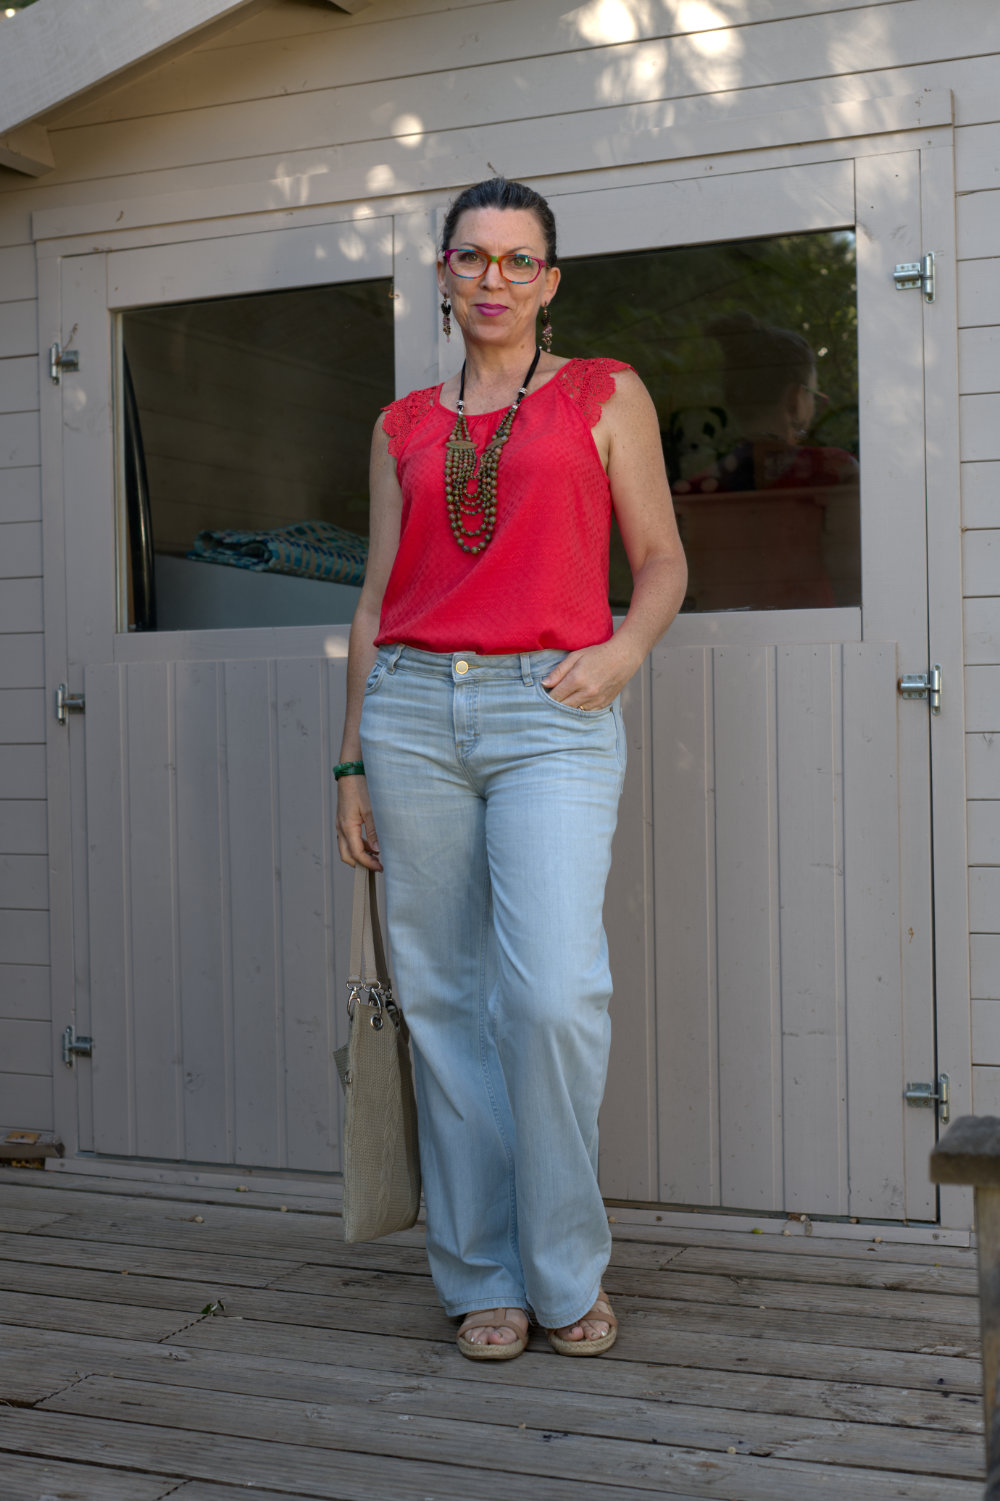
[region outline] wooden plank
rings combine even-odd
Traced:
[[[28,965],[47,966],[49,957],[49,913],[40,911],[16,912],[0,911],[0,951],[5,965]],[[4,759],[0,753],[0,767]]]
[[[1000,1115],[1000,1067],[981,1066],[975,1065],[973,1069],[973,1109],[977,1115],[990,1116]]]
[[[45,773],[45,754],[44,745],[37,744],[13,745],[0,745],[0,784],[11,799],[44,799],[46,790]]]
[[[150,1382],[182,1383],[187,1389],[269,1396],[277,1389],[289,1400],[313,1401],[334,1368],[337,1380],[350,1381],[349,1371],[391,1372],[397,1386],[403,1373],[429,1379],[445,1375],[460,1383],[488,1384],[497,1377],[486,1365],[468,1365],[453,1347],[387,1337],[343,1334],[325,1360],[270,1355],[263,1352],[202,1350],[188,1345],[162,1345],[49,1330],[6,1327],[0,1358],[0,1379],[7,1397],[26,1403],[40,1400],[85,1374],[101,1374],[112,1366],[117,1376]],[[655,1367],[620,1359],[602,1366],[582,1361],[560,1369],[556,1383],[544,1352],[530,1352],[529,1357],[504,1369],[503,1386],[510,1395],[540,1389],[568,1394],[585,1393],[660,1402],[676,1402],[755,1413],[784,1414],[851,1422],[967,1433],[981,1432],[979,1399],[960,1388],[932,1383],[923,1390],[835,1380],[769,1376],[746,1370],[701,1370],[688,1365]]]
[[[3,530],[3,557],[0,563],[0,576],[8,579],[40,576],[42,572],[42,535],[40,523],[35,521],[5,523]],[[4,432],[2,426],[3,422],[37,422],[37,418],[31,414],[19,414],[9,418],[0,417],[0,464],[3,460]],[[23,629],[40,629],[40,627],[23,627]]]
[[[331,846],[332,821],[330,768],[336,758],[329,737],[325,671],[320,660],[291,660],[276,663],[277,838],[280,885],[281,1048],[285,1080],[283,1108],[288,1164],[307,1170],[340,1170],[338,1127],[340,1086],[333,1061],[334,1013],[343,979],[334,969],[333,926],[329,872],[337,853]]]
[[[45,855],[23,854],[1,854],[0,859],[0,905],[12,909],[48,909],[48,860]]]
[[[552,1443],[553,1431],[533,1425],[533,1405],[526,1402],[519,1416],[524,1428],[422,1416],[406,1409],[418,1405],[406,1394],[395,1426],[360,1403],[331,1407],[217,1395],[209,1411],[199,1395],[157,1384],[148,1387],[95,1376],[56,1396],[29,1416],[43,1421],[53,1412],[89,1418],[88,1435],[96,1431],[105,1436],[124,1419],[152,1443],[149,1460],[158,1465],[168,1424],[188,1439],[198,1431],[240,1438],[245,1449],[242,1464],[227,1478],[236,1479],[265,1447],[273,1457],[297,1455],[295,1470],[300,1486],[308,1458],[320,1452],[365,1452],[423,1462],[436,1462],[442,1453],[474,1451],[479,1466],[490,1472],[536,1475],[611,1485],[625,1469],[635,1487],[663,1494],[663,1485],[679,1483],[696,1494],[723,1497],[738,1486],[748,1501],[782,1501],[807,1491],[822,1495],[817,1485],[838,1483],[862,1501],[884,1498],[884,1477],[875,1470],[826,1464],[815,1472],[808,1463],[752,1456],[749,1444],[742,1446],[748,1463],[740,1463],[740,1456],[713,1450],[710,1463],[698,1448],[574,1434],[560,1426],[558,1443]],[[915,1475],[908,1483],[913,1501],[967,1501],[973,1489],[959,1480]],[[791,1442],[789,1454],[808,1445]],[[155,1418],[156,1428],[141,1420]],[[261,1442],[261,1429],[271,1437]]]
[[[1000,666],[972,666],[966,668],[966,732],[988,731],[994,732],[1000,729]]]
[[[50,1023],[45,1020],[19,1019],[0,1019],[0,1052],[6,1072],[14,1074],[39,1075],[52,1075],[52,1031]]]
[[[863,1465],[871,1468],[976,1476],[980,1463],[980,1442],[972,1435],[921,1434],[832,1420],[728,1410],[576,1392],[570,1405],[561,1393],[539,1389],[513,1394],[502,1381],[469,1383],[444,1377],[407,1382],[406,1393],[399,1393],[396,1374],[330,1370],[324,1379],[324,1401],[291,1399],[286,1396],[215,1393],[211,1403],[211,1427],[315,1446],[351,1449],[354,1420],[364,1429],[366,1409],[411,1420],[470,1422],[518,1432],[559,1431],[563,1437],[602,1437],[616,1445],[627,1441],[725,1453],[734,1443],[743,1453],[785,1454],[820,1464]],[[148,1420],[156,1406],[165,1426],[187,1427],[190,1412],[205,1402],[186,1388],[95,1375],[37,1404],[45,1411],[78,1412],[117,1416],[122,1407],[135,1408],[135,1421]]]
[[[723,1276],[744,1275],[794,1281],[804,1280],[813,1285],[833,1283],[855,1287],[949,1293],[973,1298],[977,1296],[976,1269],[970,1257],[966,1266],[914,1266],[903,1261],[879,1262],[875,1257],[868,1261],[834,1256],[797,1257],[772,1253],[766,1250],[747,1252],[694,1245],[685,1248],[670,1263],[671,1271],[681,1273],[690,1270],[701,1273],[710,1272]]]
[[[0,410],[8,412],[24,412],[37,410],[39,389],[38,382],[39,363],[36,357],[24,357],[0,361]],[[2,263],[4,252],[0,252],[0,276],[2,276]]]
[[[41,577],[5,577],[0,584],[0,630],[7,632],[26,631],[36,632],[43,630]]]
[[[890,646],[844,646],[844,745],[845,867],[852,872],[845,891],[846,953],[848,1113],[851,1213],[893,1216],[903,1211],[902,1152],[902,1111],[898,1092],[886,1087],[886,1079],[902,1079],[901,988],[899,949],[900,897],[896,857],[899,829],[895,734],[896,653]]]
[[[0,1232],[0,1262],[29,1260],[33,1265],[107,1271],[122,1274],[206,1280],[247,1287],[265,1287],[298,1266],[296,1259],[252,1254],[225,1254],[188,1247],[182,1252],[176,1247],[160,1244],[147,1245],[116,1241],[114,1227],[104,1229],[99,1240],[93,1242],[79,1238],[70,1239],[57,1234],[58,1222],[54,1222],[52,1234],[43,1235]]]
[[[971,799],[968,803],[968,827],[970,867],[1000,865],[1000,802]],[[971,737],[982,741],[986,736]],[[992,771],[992,760],[988,767]]]
[[[657,1056],[660,1176],[657,1196],[671,1202],[709,1204],[720,1202],[718,1010],[716,959],[715,827],[712,651],[659,646],[652,655],[651,727],[652,827],[656,936]],[[676,850],[685,850],[685,861],[677,860]]]
[[[37,289],[36,266],[33,244],[7,246],[0,250],[0,302],[35,299]]]
[[[16,412],[11,414],[0,413],[0,467],[18,467],[38,465],[40,461],[39,432],[38,416],[36,412]]]
[[[950,1294],[942,1291],[918,1292],[868,1284],[861,1287],[838,1284],[776,1280],[763,1271],[704,1275],[675,1261],[664,1271],[610,1267],[605,1275],[605,1286],[610,1295],[645,1300],[649,1306],[661,1300],[768,1309],[799,1309],[813,1313],[845,1313],[873,1319],[927,1319],[929,1329],[937,1320],[974,1330],[978,1327],[978,1307],[974,1293]],[[344,1298],[372,1296],[391,1286],[395,1298],[406,1305],[434,1307],[437,1296],[427,1278],[398,1273],[362,1273],[355,1270],[337,1272],[330,1268],[303,1267],[277,1276],[268,1291],[311,1293]]]
[[[38,522],[41,516],[40,481],[40,469],[35,467],[13,469],[0,469],[0,524]]]
[[[956,166],[956,184],[959,192],[973,192],[1000,187],[1000,123],[992,123],[967,127],[956,132],[955,148]]]
[[[782,1208],[783,1171],[781,1130],[780,987],[778,972],[778,924],[774,664],[773,649],[726,647],[714,652],[716,879],[718,958],[719,1115],[721,1202],[732,1207]]]
[[[15,689],[8,688],[0,691],[0,723],[3,727],[2,735],[4,743],[45,743],[49,710],[48,695],[40,688]]]
[[[481,1495],[485,1485],[495,1501],[524,1501],[525,1455],[511,1455],[511,1474],[440,1461],[440,1455],[469,1454],[459,1434],[446,1447],[438,1444],[435,1458],[414,1465],[412,1459],[380,1454],[374,1463],[370,1455],[339,1451],[334,1474],[329,1451],[249,1438],[214,1437],[211,1444],[199,1443],[193,1433],[159,1427],[35,1411],[14,1414],[0,1432],[0,1446],[56,1457],[71,1451],[78,1459],[105,1462],[110,1448],[121,1465],[139,1468],[157,1467],[182,1478],[187,1475],[270,1491],[284,1485],[292,1474],[300,1495],[331,1501],[370,1501],[372,1490],[406,1501],[426,1501],[428,1491],[439,1497]],[[540,1501],[578,1501],[579,1480],[551,1477],[531,1481],[531,1494]],[[648,1487],[601,1485],[600,1501],[646,1501]],[[936,1501],[971,1501],[971,1492],[954,1481],[937,1495]],[[692,1501],[692,1496],[678,1489],[673,1477],[665,1475],[659,1494],[671,1501]],[[916,1501],[931,1493],[914,1491]],[[875,1501],[861,1492],[861,1501]]]
[[[928,1324],[922,1295],[865,1291],[868,1298],[881,1309],[903,1310],[898,1314],[857,1312],[862,1302],[854,1289],[824,1288],[810,1297],[803,1289],[783,1283],[725,1300],[718,1279],[712,1278],[695,1287],[686,1276],[673,1294],[641,1303],[625,1291],[619,1298],[623,1315],[642,1309],[642,1319],[629,1330],[630,1340],[623,1348],[634,1358],[650,1358],[632,1342],[667,1328],[730,1331],[733,1335],[767,1331],[796,1342],[807,1338],[825,1343],[894,1350],[965,1354],[976,1347],[977,1328],[964,1312]],[[151,1309],[189,1309],[191,1320],[219,1296],[220,1289],[212,1282],[95,1271],[34,1266],[28,1263],[5,1262],[5,1282],[10,1292],[42,1296],[55,1281],[74,1300]],[[399,1311],[381,1293],[325,1294],[231,1287],[224,1299],[227,1317],[310,1327],[389,1333],[399,1326]],[[395,1280],[396,1297],[406,1303],[406,1337],[443,1338],[452,1331],[424,1277],[407,1282]],[[630,1279],[623,1271],[615,1279]]]
[[[960,390],[962,394],[995,392],[1000,386],[1000,328],[971,328],[961,330],[959,337],[959,368]],[[1000,212],[1000,194],[997,194],[997,207]]]
[[[660,1197],[657,1143],[658,1104],[656,994],[654,959],[657,923],[653,908],[651,787],[653,768],[649,723],[652,702],[649,665],[645,665],[625,688],[621,704],[625,728],[627,768],[614,840],[611,870],[607,885],[604,914],[614,992],[611,1005],[612,1044],[604,1098],[599,1121],[599,1181],[604,1195],[648,1201]]]
[[[993,933],[975,933],[970,936],[971,981],[972,995],[989,999],[1000,999],[1000,935]]]
[[[958,320],[961,327],[992,325],[1000,321],[1000,290],[997,285],[998,275],[998,260],[994,258],[962,262],[959,268],[958,285]],[[974,455],[963,450],[963,459],[972,459]]]
[[[180,1155],[191,1161],[231,1162],[234,1149],[232,1079],[233,1038],[227,969],[223,844],[227,834],[221,822],[225,747],[220,741],[222,674],[217,664],[180,662],[175,667],[173,702],[176,766],[175,805],[172,811],[177,912],[179,1030],[183,1051],[183,1147]]]
[[[110,1315],[108,1303],[0,1289],[0,1322],[11,1325],[81,1333],[106,1334],[112,1330],[121,1339],[165,1340],[198,1319],[200,1310],[148,1308],[122,1304]]]
[[[979,1361],[969,1356],[891,1351],[785,1340],[779,1332],[754,1335],[710,1328],[693,1330],[678,1326],[665,1335],[632,1328],[627,1349],[623,1339],[607,1362],[617,1370],[619,1363],[645,1371],[647,1387],[664,1372],[688,1370],[747,1373],[785,1379],[815,1379],[819,1370],[829,1382],[893,1387],[915,1392],[940,1393],[942,1389],[970,1395],[977,1404],[981,1385]],[[280,1359],[329,1359],[331,1345],[329,1331],[258,1322],[253,1329],[254,1354]],[[233,1321],[215,1318],[200,1321],[177,1336],[186,1351],[192,1348],[237,1353],[245,1349],[245,1332]],[[409,1337],[400,1341],[397,1331],[383,1336],[397,1341],[391,1362],[397,1369],[424,1369],[455,1349],[450,1329],[438,1340]],[[377,1331],[338,1330],[336,1348],[346,1363],[365,1366],[386,1363],[385,1347]],[[566,1383],[570,1377],[561,1370],[559,1380]]]
[[[972,868],[969,872],[970,913],[971,931],[978,933],[995,933],[1000,931],[1000,869]]]
[[[29,300],[0,303],[0,358],[38,355],[37,307],[33,298]],[[4,466],[0,457],[0,469]],[[33,462],[38,463],[37,457]]]
[[[780,887],[780,936],[782,1083],[784,1150],[784,1207],[792,1212],[846,1213],[848,1200],[845,1046],[843,843],[841,656],[838,647],[801,646],[777,648],[776,717],[778,863]]]
[[[176,1477],[118,1470],[94,1464],[79,1464],[54,1455],[42,1459],[7,1453],[3,1460],[4,1501],[62,1501],[65,1497],[77,1501],[156,1501],[160,1498],[178,1495]]]
[[[18,800],[2,799],[0,803],[0,852],[7,854],[45,854],[47,850],[47,831],[46,806],[43,800]],[[0,1000],[0,1009],[4,1005]]]
[[[16,964],[5,963],[0,966],[0,1010],[5,1017],[47,1021],[50,1017],[49,969],[47,965]]]
[[[180,1021],[175,824],[177,792],[176,727],[173,700],[173,669],[165,663],[130,667],[126,674],[125,860],[129,889],[129,922],[130,968],[126,976],[132,1038],[132,1079],[120,1079],[117,1086],[134,1092],[135,1148],[141,1156],[183,1158],[183,1084],[181,1067],[182,1041]]]
[[[1000,395],[993,394],[963,396],[960,400],[960,418],[962,459],[975,462],[986,460],[994,460],[1000,457],[1000,438],[995,427],[1000,419]]]
[[[996,600],[992,598],[965,599],[963,610],[965,654],[966,665],[1000,665],[1000,620]]]
[[[124,807],[129,792],[124,749],[126,734],[121,682],[125,674],[112,664],[88,667],[85,679],[85,790],[89,835],[87,842],[87,884],[90,982],[92,999],[91,1025],[99,1038],[90,1065],[95,1150],[130,1155],[135,1149],[132,1068],[132,1023],[127,998],[127,971],[130,960],[130,889],[123,861],[126,835]]]
[[[996,1000],[973,997],[971,1002],[972,1016],[973,1060],[975,1065],[1000,1066],[1000,1005]]]
[[[991,257],[997,252],[996,227],[1000,217],[1000,188],[961,195],[956,201],[956,218],[959,254],[965,260]],[[997,113],[994,105],[991,114]]]
[[[44,688],[43,637],[40,632],[0,638],[0,689]]]
[[[966,791],[970,800],[988,799],[996,798],[1000,782],[1000,737],[989,731],[966,734]],[[980,802],[974,811],[970,801],[968,815],[969,832],[988,814],[985,802]],[[974,859],[970,850],[970,864],[990,863],[1000,863],[1000,858]]]
[[[226,748],[226,802],[222,814],[228,833],[228,895],[232,991],[227,1004],[238,1007],[239,1026],[233,1024],[235,1140],[239,1160],[270,1167],[284,1161],[284,1143],[279,1120],[280,1071],[282,1066],[276,996],[279,984],[274,875],[277,863],[277,814],[273,741],[274,690],[271,670],[265,660],[226,663],[224,683],[224,729]],[[255,809],[254,819],[243,816],[246,808]]]

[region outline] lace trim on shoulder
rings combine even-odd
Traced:
[[[632,369],[627,363],[608,358],[572,359],[558,374],[555,378],[569,397],[580,407],[582,415],[591,428],[600,420],[603,404],[615,393],[614,373]]]
[[[415,391],[383,408],[382,428],[389,438],[388,451],[391,457],[398,457],[407,438],[420,421],[435,404],[440,386]]]

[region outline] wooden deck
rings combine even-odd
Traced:
[[[605,1282],[624,1324],[617,1347],[605,1358],[578,1361],[557,1357],[537,1334],[524,1357],[502,1365],[475,1365],[459,1355],[430,1283],[419,1230],[359,1249],[342,1244],[338,1220],[251,1192],[112,1185],[106,1179],[0,1168],[0,1496],[3,1501],[234,1501],[251,1490],[271,1501],[434,1501],[483,1497],[495,1501],[693,1501],[845,1501],[980,1501],[982,1469],[974,1257],[960,1248],[776,1234],[616,1225],[615,1254]]]

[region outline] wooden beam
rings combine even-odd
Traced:
[[[123,25],[121,0],[46,0],[45,4],[32,7],[2,21],[3,45],[0,55],[0,138],[162,49],[226,17],[236,18],[254,0],[172,0],[168,6],[157,0],[131,0],[127,24]]]
[[[39,177],[54,169],[55,164],[48,131],[41,126],[32,124],[23,126],[0,136],[0,165],[4,166],[31,176]]]

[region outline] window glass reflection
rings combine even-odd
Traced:
[[[606,353],[632,362],[646,382],[656,402],[666,463],[691,573],[685,611],[796,609],[860,604],[860,559],[855,252],[853,232],[841,231],[574,260],[569,265],[552,320],[559,314],[558,343],[568,353]],[[616,538],[609,591],[615,609],[627,607],[632,583],[623,549]]]
[[[394,396],[391,284],[382,279],[128,311],[122,315],[122,499],[127,546],[122,549],[129,629],[189,629],[342,622],[351,618],[365,569],[368,527],[368,460],[373,414]]]

